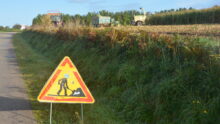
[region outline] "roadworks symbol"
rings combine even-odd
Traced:
[[[92,95],[82,79],[77,69],[70,59],[69,57],[64,57],[64,58],[55,70],[41,91],[38,97],[38,101],[42,102],[57,103],[94,103],[95,101]]]

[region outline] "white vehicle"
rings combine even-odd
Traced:
[[[134,15],[134,20],[132,21],[132,25],[140,26],[145,24],[146,19],[147,17],[146,13],[143,8],[139,8],[142,10],[143,15]]]

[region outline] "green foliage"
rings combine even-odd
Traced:
[[[38,16],[34,18],[32,22],[32,25],[39,25],[43,22],[41,22],[41,18],[44,16],[40,14],[38,15],[36,15]]]
[[[89,26],[91,25],[92,17],[98,14],[102,15],[103,16],[109,16],[120,22],[121,24],[125,25],[129,25],[133,19],[134,14],[135,15],[139,15],[140,13],[139,11],[131,10],[127,11],[117,12],[115,13],[104,10],[102,10],[97,13],[93,12],[89,12],[85,15],[83,15],[75,14],[77,15],[62,14],[62,19],[64,23],[64,24],[70,22],[77,20],[80,20],[80,24],[81,24]],[[37,25],[38,23],[38,25],[42,24],[41,18],[45,15],[38,15],[38,16],[34,18],[32,23],[33,25]]]
[[[49,124],[49,104],[45,104],[37,102],[37,97],[44,84],[52,73],[56,67],[59,63],[60,59],[53,59],[44,56],[31,46],[30,41],[34,37],[35,44],[38,38],[44,41],[48,41],[42,48],[41,44],[43,42],[39,42],[39,44],[36,44],[39,49],[42,50],[41,52],[50,47],[51,43],[52,45],[56,39],[51,35],[46,35],[39,33],[39,37],[35,37],[35,33],[29,33],[15,34],[13,45],[14,44],[16,52],[16,56],[18,60],[21,71],[27,87],[28,87],[28,92],[32,106],[32,109],[35,114],[36,119],[39,124]],[[125,124],[120,120],[113,114],[112,109],[107,106],[103,104],[99,104],[99,101],[96,101],[96,104],[92,105],[84,105],[84,116],[85,124]],[[80,124],[80,105],[76,104],[53,104],[53,124]],[[59,42],[55,45],[61,45],[64,49],[69,49],[68,44],[62,46],[62,42]],[[47,55],[50,56],[54,51],[49,52],[48,50]],[[29,37],[30,39],[23,39]],[[97,96],[96,99],[100,99]]]
[[[51,19],[49,15],[38,15],[35,19],[34,17],[32,24],[35,25],[41,25],[45,27],[48,27],[52,25],[52,23]]]
[[[155,25],[169,25],[190,24],[215,24],[220,23],[220,7],[218,6],[214,6],[214,7],[206,9],[197,10],[190,7],[191,8],[181,8],[177,9],[163,10],[154,14],[147,13],[149,17],[146,20],[146,24]],[[80,20],[80,24],[89,26],[91,25],[92,17],[98,14],[102,15],[103,16],[109,16],[118,21],[123,25],[130,25],[133,19],[134,15],[138,15],[142,14],[138,11],[134,10],[130,10],[118,12],[111,12],[104,10],[102,10],[98,12],[90,12],[85,15],[81,15],[77,14],[76,15],[62,14],[62,19],[64,23],[64,24],[70,22],[77,20]],[[40,24],[42,24],[41,18],[45,15],[39,15],[33,19],[33,25]]]
[[[5,27],[4,26],[0,26],[0,29],[1,31],[5,29]]]
[[[193,9],[185,10],[187,9],[182,9],[179,11],[163,11],[159,13],[152,15],[149,20],[147,20],[146,24],[159,25],[167,25],[184,24],[207,24],[220,23],[220,7],[218,6],[216,6],[211,8],[198,10]]]
[[[91,25],[92,17],[98,14],[102,15],[103,16],[109,16],[115,19],[115,20],[120,22],[120,24],[126,25],[130,25],[134,15],[137,14],[137,15],[141,13],[139,12],[134,10],[130,10],[126,11],[118,12],[115,13],[104,10],[102,10],[97,13],[92,12],[94,13],[89,12],[87,15],[80,16],[82,15],[69,16],[69,19],[68,20],[80,19],[81,20],[81,24]],[[65,17],[66,17],[65,13],[64,16]]]
[[[162,10],[158,12],[155,13],[161,13],[174,12],[184,11],[189,10],[196,10],[191,7],[187,8],[189,9],[185,8],[179,8],[175,10],[176,9],[163,10]]]
[[[20,24],[16,24],[11,28],[19,30],[21,29],[21,25]]]
[[[8,26],[0,26],[0,32],[17,32],[21,31],[20,28],[19,29],[17,24],[16,28],[11,28]]]
[[[83,29],[83,35],[72,32],[73,37],[69,37],[70,34],[59,32],[55,34],[48,34],[37,32],[24,32],[21,34],[23,41],[48,60],[56,65],[65,55],[70,56],[96,99],[95,105],[88,105],[86,111],[86,123],[91,124],[110,124],[112,123],[141,124],[149,123],[154,124],[213,124],[220,123],[220,119],[218,115],[220,114],[220,65],[218,60],[210,56],[209,49],[200,43],[200,39],[190,38],[185,38],[177,36],[173,37],[165,37],[155,34],[150,34],[143,32],[137,35],[129,35],[128,32],[109,29],[97,31]],[[42,87],[52,69],[43,69],[35,74],[41,75],[49,70],[48,73],[39,78],[29,82],[31,86],[36,83]],[[73,113],[72,109],[78,110],[76,105],[61,106],[59,108],[56,112],[56,117],[66,115],[62,111]],[[36,68],[42,65],[35,62],[36,65],[30,67]]]

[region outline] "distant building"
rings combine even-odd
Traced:
[[[29,26],[25,25],[21,25],[21,28],[19,29],[24,30],[29,28]]]

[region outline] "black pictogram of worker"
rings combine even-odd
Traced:
[[[64,78],[60,79],[58,82],[58,83],[60,86],[60,88],[58,92],[57,93],[58,96],[60,96],[60,94],[64,89],[64,95],[67,96],[67,90],[69,89],[68,84],[68,80],[69,76],[70,75],[66,74],[65,73]]]

